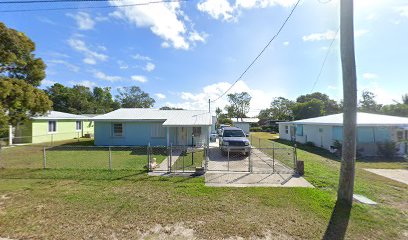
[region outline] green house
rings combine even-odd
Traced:
[[[29,120],[15,127],[14,132],[13,143],[40,143],[67,140],[84,137],[93,137],[94,131],[94,123],[91,117],[83,115],[78,115],[55,111],[51,111],[44,115],[31,117]]]

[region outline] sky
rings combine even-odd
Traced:
[[[45,60],[47,76],[40,87],[45,88],[57,82],[69,86],[79,84],[91,87],[111,87],[115,96],[118,88],[136,85],[156,99],[155,108],[168,106],[189,109],[208,109],[208,99],[216,99],[231,86],[277,31],[290,12],[297,0],[191,0],[178,2],[156,3],[141,6],[121,7],[115,6],[146,2],[150,0],[121,0],[103,2],[20,4],[0,5],[0,11],[65,7],[74,8],[81,7],[112,6],[104,9],[79,9],[52,11],[18,12],[0,12],[0,20],[9,27],[23,32],[36,43],[36,56]],[[294,100],[300,95],[318,91],[328,94],[332,98],[338,100],[342,99],[341,65],[339,51],[339,35],[335,34],[339,26],[339,0],[302,0],[282,31],[248,72],[234,86],[229,93],[246,91],[252,96],[250,116],[254,116],[262,109],[267,108],[274,97],[284,97]],[[355,39],[358,91],[368,90],[374,92],[379,103],[388,104],[401,100],[401,95],[408,93],[408,44],[408,2],[404,0],[355,0]],[[210,104],[213,112],[217,106],[223,108],[228,102],[225,96]],[[322,69],[322,63],[327,54],[327,59]],[[329,47],[334,38],[333,46]]]

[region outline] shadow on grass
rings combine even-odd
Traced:
[[[327,228],[323,237],[324,240],[341,240],[345,238],[345,236],[349,222],[350,215],[351,209],[351,205],[345,203],[340,201],[337,201],[334,208],[328,225]]]

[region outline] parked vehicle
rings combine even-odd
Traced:
[[[250,147],[250,142],[247,138],[247,135],[240,129],[236,127],[224,127],[222,133],[222,135],[219,140],[219,146],[221,151],[223,155],[225,155],[229,152],[237,152],[245,154],[247,156],[249,155],[251,146]]]
[[[212,132],[210,135],[210,142],[216,142],[216,137],[217,139],[218,135],[216,132]]]
[[[222,136],[222,132],[225,127],[230,127],[230,125],[222,124],[220,124],[220,127],[217,131],[219,136]]]

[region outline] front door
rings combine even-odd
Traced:
[[[187,129],[184,127],[181,127],[177,128],[177,145],[187,145]]]

